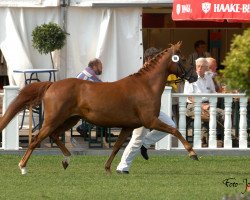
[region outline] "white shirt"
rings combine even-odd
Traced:
[[[215,88],[215,86],[211,76],[207,74],[205,74],[205,76],[203,78],[198,75],[198,79],[197,81],[193,83],[189,83],[188,81],[185,81],[184,90],[184,94],[190,94],[194,93],[198,94],[207,93],[216,93]],[[207,101],[210,100],[206,97],[202,97],[202,101]],[[187,101],[188,103],[192,103],[188,98]]]

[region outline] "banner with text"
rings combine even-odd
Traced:
[[[246,21],[250,21],[250,0],[174,0],[172,12],[172,19],[175,21],[188,20],[192,21],[193,20],[203,21],[201,20],[214,21],[222,21],[226,20],[231,21],[240,21],[244,22]]]

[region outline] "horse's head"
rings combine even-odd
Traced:
[[[180,48],[182,43],[183,42],[179,42],[176,44],[171,46],[172,56],[170,63],[171,61],[171,66],[174,74],[182,79],[185,79],[191,83],[197,81],[198,77],[195,67],[194,67],[186,61],[186,60],[181,54]]]

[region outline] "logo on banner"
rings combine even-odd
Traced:
[[[202,4],[202,10],[204,13],[208,13],[210,11],[211,7],[211,3],[209,2],[205,2],[203,3]]]
[[[182,14],[187,13],[191,13],[192,12],[191,5],[192,4],[182,4],[184,5],[180,4],[176,4],[176,14],[178,15],[182,13]]]
[[[182,5],[178,4],[176,6],[176,11],[177,15],[179,15],[181,11],[181,6]]]

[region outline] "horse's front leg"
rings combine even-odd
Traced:
[[[105,168],[106,172],[111,173],[111,164],[116,155],[130,134],[132,134],[133,129],[125,129],[123,128],[120,133],[117,140],[114,145],[112,152],[105,164]]]
[[[178,138],[182,143],[184,147],[189,153],[190,158],[192,158],[194,160],[198,160],[198,158],[191,145],[189,144],[178,130],[179,129],[170,126],[164,123],[160,120],[157,118],[155,118],[150,125],[149,129],[154,129],[168,133],[169,133]]]

